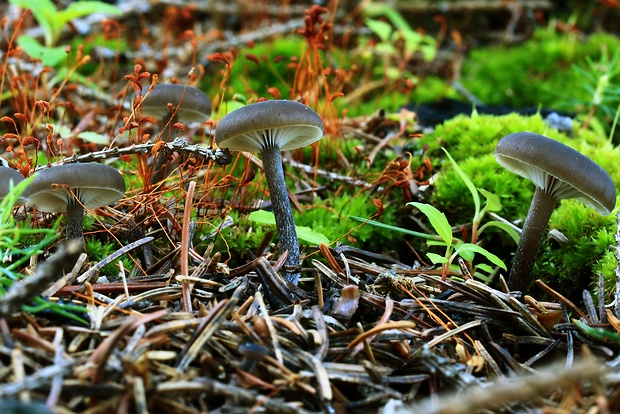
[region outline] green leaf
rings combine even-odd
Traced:
[[[40,59],[44,66],[53,67],[57,67],[64,61],[67,59],[67,53],[64,47],[48,47],[41,45],[35,38],[25,35],[21,35],[17,41],[18,45],[31,57],[35,59]]]
[[[396,48],[390,44],[388,43],[379,43],[373,47],[373,51],[378,54],[381,54],[388,55],[396,53]],[[378,69],[374,72],[377,73],[381,73]]]
[[[492,273],[494,270],[492,267],[487,264],[483,263],[481,263],[476,265],[476,271],[480,271],[480,270],[488,274]]]
[[[456,171],[467,187],[472,195],[472,198],[474,202],[475,210],[475,216],[477,217],[480,211],[481,206],[480,199],[478,192],[476,188],[469,178],[462,170],[457,163],[445,148],[442,149],[449,159]]]
[[[258,210],[249,214],[249,220],[259,224],[270,225],[275,225],[275,219],[274,214],[265,210]]]
[[[97,144],[103,145],[107,145],[108,143],[108,137],[92,131],[85,131],[78,134],[77,137],[86,141]]]
[[[447,243],[442,240],[430,240],[426,242],[428,246],[442,246],[447,247],[448,245]]]
[[[244,103],[239,101],[240,100],[232,99],[234,100],[229,100],[225,101],[220,105],[221,111],[221,116],[224,116],[229,113],[234,111],[235,110],[245,106],[245,104]]]
[[[13,209],[20,195],[24,192],[26,188],[33,179],[32,176],[16,184],[7,195],[0,200],[0,236],[5,234],[4,230],[6,229],[9,233],[15,231],[13,221]]]
[[[452,244],[453,237],[451,227],[444,213],[440,212],[438,209],[431,205],[417,202],[411,202],[406,205],[412,205],[419,209],[422,213],[426,215],[431,225],[444,242],[449,245]]]
[[[34,17],[44,31],[45,37],[45,43],[47,47],[51,47],[55,45],[59,38],[62,30],[67,23],[73,19],[95,13],[119,15],[123,13],[118,7],[99,1],[76,1],[71,3],[66,9],[59,11],[51,0],[38,0],[35,2],[32,0],[10,0],[11,3],[18,5],[22,7],[31,9]]]
[[[57,42],[64,26],[73,19],[96,13],[119,15],[123,13],[118,7],[98,1],[74,1],[66,9],[57,12],[53,18],[52,23],[52,45]]]
[[[54,35],[55,31],[54,24],[54,18],[58,11],[54,3],[50,0],[36,0],[36,7],[33,7],[33,0],[8,0],[13,4],[17,5],[21,7],[30,9],[32,12],[34,17],[43,30],[45,37],[45,44],[50,47],[54,45]]]
[[[489,252],[485,249],[480,246],[474,244],[468,243],[463,243],[461,246],[457,247],[453,255],[455,257],[459,255],[463,256],[463,254],[467,255],[467,253],[477,253],[482,255],[488,260],[497,266],[507,271],[507,268],[503,261],[497,256]]]
[[[73,19],[84,16],[97,13],[102,14],[121,15],[122,11],[116,6],[99,1],[74,1],[65,9],[57,13],[60,20],[65,20],[65,23]]]
[[[415,237],[419,237],[431,240],[437,240],[441,241],[441,238],[435,235],[414,231],[395,226],[390,225],[374,220],[356,216],[348,216],[350,219],[377,227],[382,228],[389,230],[398,232],[404,234],[410,235]]]
[[[587,324],[575,319],[571,321],[585,334],[591,337],[601,341],[610,340],[620,344],[620,335],[611,331],[605,329],[592,327]]]
[[[488,227],[496,227],[502,230],[508,234],[513,240],[517,244],[518,244],[520,237],[519,233],[509,224],[498,221],[493,220],[486,223],[478,229],[480,234]]]
[[[50,81],[50,85],[55,85],[61,82],[67,78],[73,82],[78,83],[84,85],[93,90],[103,93],[103,90],[91,80],[76,71],[70,71],[66,66],[62,66],[58,68],[55,74]]]
[[[311,245],[317,246],[320,244],[330,245],[330,241],[327,236],[321,233],[317,232],[313,230],[309,227],[303,226],[296,226],[297,235],[299,239],[304,241]]]
[[[64,138],[62,139],[68,138],[72,135],[71,133],[71,129],[65,125],[61,125],[51,124],[53,128],[55,134],[56,134],[62,138]]]
[[[391,34],[393,30],[392,26],[388,23],[380,20],[371,19],[367,18],[365,21],[366,26],[381,39],[382,42],[388,42]]]
[[[430,259],[433,264],[443,264],[448,262],[448,259],[445,257],[438,254],[428,252],[427,254],[426,252],[427,257]]]
[[[488,211],[494,211],[492,212],[500,211],[502,207],[501,203],[500,198],[499,196],[484,189],[480,188],[477,190],[486,198],[487,202],[486,206]]]
[[[330,240],[323,234],[315,231],[308,227],[302,226],[296,226],[297,238],[304,241],[310,245],[318,245],[322,243],[327,245],[330,244]],[[263,210],[258,210],[251,213],[248,218],[255,223],[267,225],[276,225],[275,218],[272,212],[270,212]]]

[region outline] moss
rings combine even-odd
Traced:
[[[492,153],[476,157],[471,157],[459,163],[461,168],[477,188],[482,188],[500,196],[502,207],[501,214],[510,217],[520,217],[526,214],[533,192],[534,186],[526,183],[512,173],[506,170],[497,163]],[[454,225],[466,223],[472,219],[474,212],[474,207],[470,192],[454,170],[446,166],[436,181],[435,190],[430,202],[446,214],[450,222]]]
[[[431,102],[436,101],[442,98],[448,98],[459,99],[460,97],[456,91],[442,78],[435,76],[428,76],[420,80],[420,81],[412,95],[413,101],[417,103]]]
[[[615,266],[615,259],[609,254],[611,245],[615,245],[614,235],[615,231],[616,218],[614,214],[606,216],[599,215],[592,209],[575,200],[563,200],[560,206],[553,214],[550,220],[550,228],[556,229],[566,236],[569,242],[561,246],[554,242],[545,242],[544,253],[537,262],[535,273],[536,277],[548,281],[552,286],[563,294],[575,298],[581,297],[582,290],[589,288],[598,281],[598,274],[602,272],[607,282],[607,287],[610,288],[614,279],[613,270]]]
[[[231,72],[229,93],[231,97],[235,92],[244,95],[249,99],[269,96],[268,88],[277,88],[285,99],[290,99],[288,92],[294,83],[295,68],[288,66],[293,58],[298,59],[306,48],[305,41],[299,36],[285,36],[271,41],[257,44],[252,47],[245,47],[239,50],[236,61]],[[253,61],[254,57],[258,59],[258,63]]]
[[[226,252],[223,256],[223,261],[226,261],[231,268],[242,265],[252,258],[247,250],[254,252],[259,246],[269,231],[276,229],[269,226],[249,222],[247,215],[241,214],[236,211],[232,211],[228,214],[232,219],[234,225],[224,226],[224,228],[220,228],[224,219],[220,217],[203,221],[197,222],[197,233],[195,237],[196,249],[199,251],[204,251],[210,243],[214,244],[213,251],[220,252]],[[277,235],[276,233],[272,242],[277,242]]]
[[[438,126],[432,133],[425,136],[419,141],[420,146],[428,146],[427,153],[431,156],[441,156],[441,147],[445,147],[457,162],[473,157],[493,153],[497,141],[502,137],[512,132],[527,130],[536,131],[543,131],[547,128],[541,116],[526,117],[515,114],[511,114],[499,117],[487,115],[479,115],[475,113],[471,116],[460,115]]]
[[[620,40],[614,36],[602,33],[595,34],[584,40],[578,38],[576,34],[560,34],[548,29],[537,31],[533,39],[517,47],[509,46],[475,49],[463,64],[462,84],[485,104],[504,104],[508,102],[515,107],[535,107],[539,105],[557,108],[562,107],[569,109],[567,103],[573,101],[589,101],[590,97],[584,89],[578,86],[583,82],[582,76],[570,68],[572,64],[584,66],[586,56],[595,61],[599,59],[604,48],[611,51],[616,50],[620,45]]]

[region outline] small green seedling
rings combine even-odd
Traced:
[[[449,159],[455,170],[470,192],[474,203],[474,216],[472,222],[472,228],[471,243],[476,245],[480,233],[485,229],[491,227],[496,227],[504,231],[514,239],[515,243],[518,243],[519,235],[516,230],[506,223],[494,220],[489,221],[480,227],[480,225],[485,215],[489,212],[496,212],[501,210],[501,206],[500,197],[484,189],[476,189],[473,183],[445,148],[442,149]],[[483,195],[486,199],[486,205],[481,209],[481,201],[479,193]]]
[[[502,269],[507,270],[506,266],[500,258],[478,245],[471,243],[466,243],[452,236],[452,229],[445,215],[437,209],[431,205],[417,202],[412,202],[407,204],[417,207],[428,218],[431,225],[442,239],[442,241],[429,240],[427,244],[431,246],[441,246],[445,247],[445,252],[443,256],[435,253],[428,252],[427,255],[433,264],[442,264],[442,279],[445,280],[449,269],[454,260],[459,256],[468,262],[472,262],[476,253],[481,254],[491,262]],[[492,267],[482,263],[477,265],[477,270],[482,270],[488,273],[492,273]],[[485,278],[476,273],[479,277]]]
[[[364,22],[369,29],[380,39],[379,43],[373,46],[373,52],[388,55],[395,56],[399,54],[398,49],[394,46],[401,38],[404,42],[404,50],[407,58],[417,52],[421,52],[426,60],[430,61],[436,56],[436,41],[432,36],[424,35],[413,29],[404,17],[397,11],[389,6],[377,3],[368,3],[364,9],[364,13],[366,17]],[[385,17],[388,21],[380,20]]]
[[[506,231],[517,242],[519,237],[516,231],[506,223],[492,220],[480,227],[483,217],[490,211],[500,211],[501,203],[498,196],[482,189],[476,189],[474,185],[469,178],[462,170],[447,150],[443,149],[457,173],[466,185],[470,192],[474,203],[474,216],[472,221],[471,242],[467,243],[453,237],[451,227],[445,215],[433,206],[417,202],[407,203],[416,207],[428,218],[431,225],[443,241],[429,240],[426,244],[445,247],[444,256],[429,252],[427,255],[434,264],[442,264],[442,279],[446,278],[449,267],[458,256],[471,263],[476,253],[480,254],[495,265],[507,271],[506,266],[501,259],[477,244],[480,233],[486,228],[494,226]],[[492,268],[486,264],[482,263],[477,265],[477,269],[488,273],[492,273]],[[482,207],[479,193],[486,197],[486,204]],[[476,276],[487,279],[480,274],[475,272]]]
[[[45,44],[41,45],[37,40],[30,36],[22,35],[17,40],[18,45],[30,56],[37,59],[41,59],[42,63],[46,66],[55,67],[59,66],[67,57],[67,52],[65,48],[56,46],[63,28],[72,20],[81,17],[96,13],[116,15],[122,14],[121,10],[117,7],[100,1],[77,1],[73,2],[66,8],[62,10],[58,10],[55,4],[50,0],[38,0],[34,2],[31,0],[9,0],[10,3],[25,8],[31,9],[34,17],[43,30],[45,39]]]
[[[481,225],[483,219],[487,212],[501,210],[500,197],[483,189],[476,189],[470,179],[461,169],[449,153],[444,148],[445,152],[460,178],[464,181],[471,194],[475,210],[474,217],[472,221],[471,242],[466,242],[454,237],[452,231],[452,227],[444,214],[432,205],[418,202],[413,202],[406,204],[418,208],[428,219],[431,225],[437,234],[433,235],[417,232],[388,225],[371,220],[351,216],[352,219],[407,234],[428,239],[427,245],[444,247],[445,251],[443,255],[430,252],[426,254],[433,264],[442,264],[442,278],[446,278],[449,269],[454,260],[459,256],[470,263],[474,260],[475,254],[480,254],[493,264],[507,271],[506,266],[500,258],[477,244],[481,232],[490,227],[496,227],[503,230],[511,236],[515,242],[518,242],[519,236],[515,229],[506,223],[494,220],[489,221]],[[484,273],[489,274],[493,271],[492,267],[484,263],[478,263],[473,274],[483,280],[488,281],[488,277]],[[482,206],[480,194],[486,198],[486,204]]]
[[[52,0],[37,0],[35,3],[30,0],[9,0],[10,3],[25,8],[30,8],[35,18],[43,30],[45,37],[45,46],[52,47],[57,43],[64,26],[72,20],[81,17],[96,13],[118,15],[122,14],[121,10],[117,7],[100,1],[74,1],[66,8],[62,10],[58,10]],[[36,7],[31,6],[36,5]]]

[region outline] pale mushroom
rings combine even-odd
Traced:
[[[216,143],[221,147],[226,147],[231,150],[243,151],[261,154],[279,237],[281,251],[289,251],[286,263],[290,270],[284,273],[288,281],[297,285],[299,277],[300,257],[299,246],[291,206],[285,182],[280,151],[304,147],[322,138],[324,129],[321,117],[308,106],[294,101],[279,100],[254,103],[231,112],[220,121],[215,131]]]
[[[530,208],[526,218],[508,280],[509,287],[514,290],[525,290],[530,282],[531,274],[541,241],[545,234],[550,217],[559,200],[571,198],[575,198],[603,215],[607,215],[614,209],[616,201],[616,190],[614,182],[605,170],[583,154],[555,140],[530,132],[521,132],[508,135],[501,139],[495,149],[495,156],[498,163],[513,172],[531,180],[536,186]]]
[[[4,199],[15,186],[24,180],[24,176],[18,171],[14,169],[4,166],[0,166],[0,199]],[[16,200],[16,204],[22,204],[26,203],[27,197],[27,193],[25,190]]]
[[[164,141],[171,141],[172,126],[178,122],[190,124],[206,122],[209,118],[211,113],[211,103],[206,94],[199,89],[188,85],[178,84],[158,84],[147,94],[148,86],[143,89],[144,98],[141,103],[143,115],[155,117],[163,125],[160,135]],[[151,183],[157,183],[167,176],[172,169],[170,165],[166,165],[166,157],[160,154],[155,158]]]
[[[29,195],[28,203],[40,211],[52,213],[57,212],[66,212],[66,234],[68,239],[82,239],[83,227],[84,207],[89,210],[111,204],[123,197],[125,190],[125,183],[119,171],[107,165],[94,163],[85,163],[83,164],[69,164],[42,169],[35,173],[35,177],[28,187]]]

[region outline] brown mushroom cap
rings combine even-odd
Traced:
[[[115,169],[104,164],[92,163],[69,164],[42,169],[36,173],[35,177],[28,187],[30,195],[28,203],[43,212],[64,212],[74,201],[73,193],[86,208],[91,209],[111,204],[118,200],[124,195],[125,185],[122,175]]]
[[[148,87],[144,87],[143,94],[144,98],[142,102],[143,115],[150,116],[161,119],[170,114],[167,104],[170,104],[175,107],[179,106],[176,114],[180,122],[195,123],[199,123],[207,121],[211,113],[211,102],[207,95],[199,89],[191,86],[180,84],[157,84],[151,92],[147,94]]]
[[[251,104],[233,111],[220,121],[216,130],[216,143],[221,147],[226,147],[232,150],[252,152],[260,152],[267,147],[277,146],[282,150],[288,150],[306,146],[322,138],[324,129],[321,117],[309,107],[298,102],[285,100],[273,100]]]
[[[18,171],[14,169],[4,166],[0,166],[0,200],[7,196],[13,187],[14,187],[19,183],[24,180],[23,175]],[[24,191],[17,199],[17,204],[22,204],[26,202],[27,196],[27,191]]]
[[[501,139],[495,149],[495,155],[497,162],[509,170],[533,181],[535,185],[552,194],[556,200],[575,198],[594,209],[600,214],[607,215],[614,209],[616,202],[616,187],[610,176],[603,168],[581,153],[555,140],[530,132],[521,132],[508,135]]]

